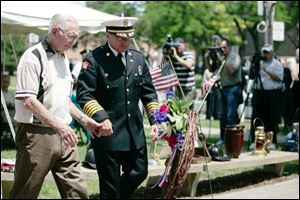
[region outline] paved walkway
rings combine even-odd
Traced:
[[[292,179],[281,182],[268,185],[259,186],[251,188],[242,189],[234,191],[230,191],[213,195],[213,198],[210,194],[209,196],[195,197],[192,199],[299,199],[299,176]]]

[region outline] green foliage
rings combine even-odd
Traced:
[[[243,51],[247,41],[246,34],[250,33],[254,43],[255,49],[259,51],[262,34],[258,33],[255,26],[264,18],[257,15],[257,1],[164,1],[141,1],[143,2],[128,3],[124,4],[119,2],[88,2],[88,6],[120,16],[123,11],[125,16],[135,16],[139,18],[136,27],[136,36],[145,39],[152,45],[161,47],[166,41],[167,34],[171,34],[173,38],[180,37],[184,38],[188,45],[189,45],[198,52],[200,52],[212,45],[212,36],[217,35],[228,38],[232,44],[241,46],[241,54],[243,57]],[[297,26],[297,31],[299,28],[299,8],[298,1],[276,1],[274,21],[285,21],[286,32],[293,27]],[[298,35],[288,36],[297,47],[299,39]],[[280,42],[274,42],[275,46]]]
[[[8,34],[6,35],[1,35],[1,65],[5,66],[5,70],[10,72],[16,70],[16,67],[19,60],[21,56],[26,49],[26,45],[27,39],[26,35],[18,34]],[[13,50],[15,50],[15,54],[14,52]]]

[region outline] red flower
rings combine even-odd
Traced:
[[[166,104],[162,104],[159,109],[160,112],[167,112],[168,110],[168,106]]]

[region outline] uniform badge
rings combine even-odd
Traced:
[[[83,61],[82,66],[83,69],[87,69],[89,66],[89,62],[87,61]]]
[[[138,65],[138,73],[141,77],[142,73],[142,66],[140,65]]]

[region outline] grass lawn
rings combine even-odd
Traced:
[[[60,198],[60,196],[55,183],[53,180],[48,180],[44,182],[39,198],[44,199],[49,199],[49,198],[53,199]],[[98,181],[92,180],[87,180],[88,194],[92,196],[98,195],[99,191]],[[210,178],[224,176],[231,174],[239,173],[250,169],[244,169],[238,170],[229,170],[211,173]],[[9,148],[1,149],[1,158],[15,158],[16,152],[13,146]],[[210,121],[205,119],[200,119],[201,127],[207,127],[211,126],[211,128],[215,128],[219,129],[219,120],[214,120]],[[80,159],[82,162],[85,156],[86,150],[86,146],[85,141],[86,141],[84,133],[82,133],[83,141],[78,144],[78,148]],[[286,164],[285,172],[286,171],[299,174],[299,162],[298,161],[292,162]],[[148,156],[149,158],[150,142],[151,144],[150,133],[150,126],[147,119],[144,119],[146,138],[148,149]],[[219,136],[212,136],[212,137],[206,138],[208,143],[215,143],[219,140]],[[156,147],[156,152],[158,153],[163,145],[168,143],[165,141],[158,141]],[[10,90],[14,90],[15,81],[15,76],[11,76],[11,83]],[[245,121],[244,126],[245,124],[245,132],[250,129],[250,125],[249,121]],[[201,76],[197,74],[196,79],[198,86],[201,81]],[[207,174],[201,174],[200,180],[207,179]],[[247,148],[247,142],[244,142],[244,146],[243,151],[247,151],[246,146]],[[281,124],[279,134],[283,134],[283,128]],[[5,141],[2,140],[1,147],[5,146]],[[254,171],[260,168],[253,168]],[[208,133],[204,133],[206,137],[207,137]],[[283,147],[280,145],[279,150]]]

